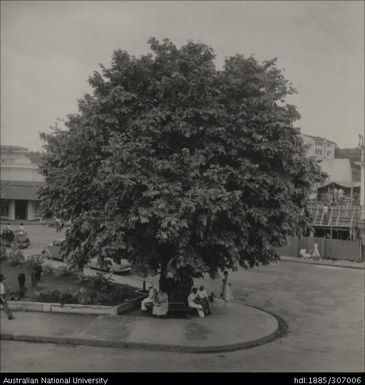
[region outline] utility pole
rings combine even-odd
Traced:
[[[365,258],[365,153],[365,148],[364,137],[361,135],[359,135],[359,145],[361,152],[361,173],[360,196],[360,221],[359,225],[360,235],[362,245],[361,250],[362,248],[362,260],[364,260]]]

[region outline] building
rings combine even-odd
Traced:
[[[35,220],[40,218],[40,202],[38,196],[38,190],[44,183],[44,178],[38,170],[38,165],[31,162],[31,160],[27,157],[28,149],[17,146],[1,146],[1,219],[10,221],[17,220]]]
[[[320,161],[326,159],[334,159],[335,153],[336,143],[322,137],[308,135],[302,134],[301,137],[304,143],[307,147],[307,151],[306,156],[314,159]]]
[[[322,160],[319,164],[323,172],[324,172],[328,175],[325,182],[326,184],[333,182],[338,184],[342,184],[351,186],[353,181],[352,176],[352,172],[351,163],[349,159],[342,159],[338,158],[334,159],[326,159]]]

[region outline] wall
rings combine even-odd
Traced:
[[[360,262],[362,259],[360,252],[361,252],[360,245],[360,240],[343,240],[314,237],[304,237],[301,239],[298,237],[289,237],[286,245],[276,250],[279,256],[285,256],[300,257],[300,249],[306,249],[309,253],[313,248],[314,242],[317,240],[320,256],[325,259],[337,259],[355,261]]]
[[[28,211],[27,216],[28,220],[32,220],[38,218],[39,218],[39,214],[37,217],[35,207],[35,201],[28,201]]]

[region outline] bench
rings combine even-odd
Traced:
[[[172,317],[177,316],[184,316],[184,318],[188,318],[190,314],[191,315],[197,315],[197,310],[188,306],[187,303],[183,302],[169,302],[168,315],[168,316]]]
[[[181,317],[188,318],[190,314],[191,315],[197,315],[197,310],[188,306],[187,303],[183,302],[169,302],[167,317],[176,318]],[[152,303],[149,303],[145,304],[148,313],[152,313],[153,305]]]

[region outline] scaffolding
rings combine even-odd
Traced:
[[[360,205],[347,205],[343,206],[339,205],[335,206],[328,206],[321,202],[314,202],[307,205],[308,214],[310,219],[309,224],[315,229],[324,229],[331,239],[334,231],[344,231],[348,233],[350,239],[356,239],[358,236],[358,227],[360,223],[361,213]]]

